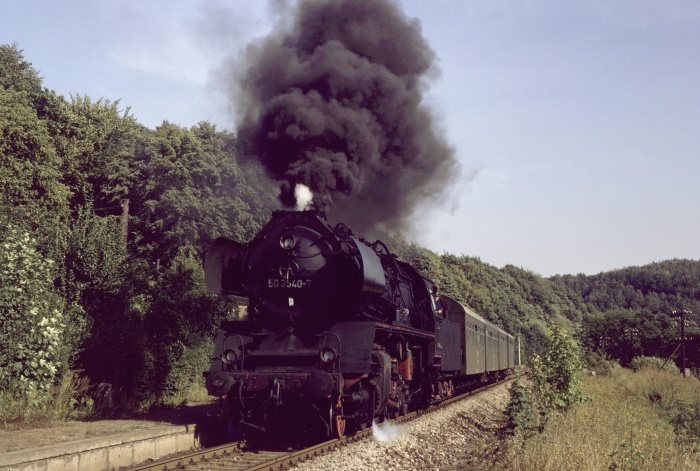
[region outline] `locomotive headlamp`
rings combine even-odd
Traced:
[[[330,363],[334,361],[336,359],[337,355],[336,351],[332,348],[326,347],[327,348],[323,348],[320,352],[320,358],[322,362],[326,363]]]
[[[281,236],[280,240],[280,244],[283,249],[289,250],[293,249],[296,244],[296,240],[294,236],[288,233]]]
[[[238,358],[236,351],[230,349],[223,352],[222,357],[222,361],[227,364],[232,364],[236,362]]]

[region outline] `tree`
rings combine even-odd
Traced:
[[[591,351],[603,353],[612,358],[618,359],[623,365],[627,365],[631,359],[641,353],[641,348],[635,322],[635,312],[622,309],[607,311],[604,315],[592,316],[583,320],[581,333],[580,337],[585,348]]]
[[[216,132],[215,127],[205,122],[188,129],[164,122],[149,139],[142,152],[133,164],[139,175],[130,193],[133,204],[134,223],[139,233],[134,242],[139,253],[168,264],[182,246],[193,246],[199,255],[203,255],[205,248],[218,236],[222,235],[243,241],[249,240],[261,226],[261,219],[252,214],[249,205],[241,198],[246,194],[254,193],[256,189],[250,188],[240,176],[235,153],[235,139],[230,134]]]
[[[692,321],[697,322],[700,317],[700,261],[675,259],[656,263],[640,267],[631,267],[586,277],[585,275],[571,276],[557,276],[552,279],[559,285],[567,286],[579,294],[592,309],[601,312],[618,309],[628,309],[636,312],[645,309],[654,313],[668,313],[680,309],[690,310],[694,313]]]
[[[664,314],[660,313],[655,314],[647,310],[634,311],[621,309],[616,309],[584,319],[579,337],[586,349],[620,361],[623,366],[628,366],[633,358],[639,356],[660,356],[666,358],[674,350],[676,343],[676,328],[671,318]]]
[[[4,89],[0,88],[0,159],[0,205],[4,208],[23,208],[13,212],[13,217],[25,219],[28,227],[36,227],[44,221],[46,216],[63,215],[67,209],[71,190],[62,183],[61,162],[54,149],[46,124],[37,117],[36,111],[32,108],[25,92]]]
[[[210,346],[217,327],[235,309],[235,302],[230,298],[217,296],[207,293],[204,287],[204,275],[202,265],[198,258],[183,247],[159,279],[154,290],[149,311],[145,318],[144,327],[146,331],[149,355],[160,360],[152,365],[149,373],[152,379],[149,383],[149,391],[160,399],[174,395],[196,381],[201,381],[201,374],[208,365],[208,361],[211,351],[207,351],[198,364],[198,359],[187,355],[188,350],[195,350],[204,345]],[[200,369],[192,368],[194,362]]]
[[[36,96],[42,92],[42,80],[37,70],[33,67],[31,63],[25,60],[23,54],[23,50],[19,49],[17,42],[10,45],[0,45],[0,88],[7,90],[21,91],[26,93],[30,96]]]
[[[102,215],[120,213],[119,204],[122,198],[130,197],[129,193],[141,176],[133,166],[133,161],[147,141],[147,130],[135,120],[127,108],[122,111],[119,107],[119,101],[113,102],[102,99],[93,102],[89,97],[79,96],[72,97],[72,102],[67,106],[60,131],[56,138],[64,164],[64,180],[73,192],[71,203],[74,210],[89,203],[98,209],[112,208]]]
[[[640,310],[635,317],[635,325],[638,334],[641,351],[644,356],[657,356],[666,358],[671,354],[678,343],[677,336],[678,332],[677,327],[673,320],[667,315],[663,313],[653,313],[647,310]]]

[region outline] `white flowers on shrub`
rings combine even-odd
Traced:
[[[0,272],[0,334],[0,389],[10,389],[21,394],[45,390],[51,385],[58,373],[61,365],[58,359],[64,327],[61,314],[56,308],[56,298],[53,290],[52,261],[45,258],[35,247],[35,242],[27,232],[10,226],[0,236],[3,249],[0,253],[0,264],[3,268]]]

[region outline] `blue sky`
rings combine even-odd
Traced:
[[[587,1],[583,2],[406,0],[400,3],[408,16],[419,20],[425,37],[437,55],[437,73],[425,97],[456,153],[465,175],[449,201],[427,202],[414,237],[417,242],[439,253],[476,256],[493,265],[514,264],[548,277],[557,273],[592,273],[675,258],[700,259],[700,3],[693,1]],[[120,101],[144,124],[153,128],[167,120],[187,127],[208,119],[221,129],[235,129],[235,111],[222,86],[223,63],[241,58],[246,45],[274,28],[273,12],[283,5],[251,0],[90,1],[0,0],[0,44],[17,43],[44,78],[44,86],[68,97],[77,94]]]

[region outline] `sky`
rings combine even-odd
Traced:
[[[700,259],[700,1],[609,0],[574,2],[526,0],[516,1],[403,0],[399,2],[408,17],[417,19],[436,57],[436,70],[425,93],[425,106],[430,108],[462,167],[462,176],[449,201],[427,202],[431,210],[417,219],[415,242],[440,254],[468,255],[496,266],[515,265],[545,276],[582,273],[590,274],[676,258]],[[241,59],[248,44],[275,29],[275,13],[285,8],[284,1],[235,0],[0,0],[0,44],[16,43],[44,79],[44,86],[68,98],[78,95],[117,101],[147,127],[155,128],[165,120],[187,127],[209,120],[220,130],[236,130],[236,109],[222,83],[227,64]]]

